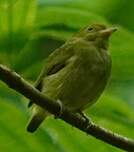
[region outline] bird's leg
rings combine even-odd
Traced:
[[[59,105],[59,113],[57,115],[56,114],[54,118],[57,119],[58,118],[62,115],[63,111],[63,107],[62,103],[58,98],[57,102]]]
[[[84,127],[85,125],[85,130],[87,130],[91,125],[91,119],[86,116],[83,112],[79,111],[77,112],[85,119],[85,123]]]
[[[84,118],[86,123],[89,123],[90,119],[89,121],[89,117],[88,119],[87,117],[83,112],[79,111],[78,113]]]

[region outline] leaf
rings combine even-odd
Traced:
[[[50,7],[44,7],[39,10],[37,16],[37,25],[41,26],[52,25],[58,23],[62,23],[63,25],[67,25],[69,27],[77,28],[77,29],[90,24],[94,22],[95,23],[97,22],[106,23],[106,20],[102,17],[93,13],[82,10],[73,9],[69,8],[61,7],[56,7],[52,6]]]
[[[55,49],[59,47],[63,42],[59,40],[55,40],[54,38],[50,38],[44,34],[42,33],[35,33],[28,42],[26,46],[25,46],[23,50],[22,49],[19,55],[18,53],[18,57],[17,55],[14,63],[13,65],[12,63],[13,69],[15,69],[16,71],[25,70],[30,66],[36,63],[45,59],[48,55],[51,52]],[[24,63],[24,59],[26,59],[25,61]]]
[[[29,36],[33,30],[33,23],[35,15],[36,10],[35,12],[36,5],[35,0],[9,0],[11,1],[6,0],[0,2],[0,44],[0,51],[5,53],[2,53],[7,57],[4,61],[8,63],[6,64],[12,64],[13,61],[14,63],[14,58],[17,52],[18,53],[23,48]],[[3,57],[4,59],[4,56]]]
[[[60,145],[57,145],[53,140],[47,131],[39,131],[37,134],[33,135],[28,134],[25,129],[26,119],[26,112],[24,108],[21,112],[16,106],[15,106],[6,101],[2,98],[0,98],[1,116],[3,117],[0,117],[0,144],[1,150],[5,152],[8,151],[13,151],[28,152],[26,151],[32,152],[36,152],[38,151],[43,152],[47,152],[49,148],[49,151],[52,152],[60,152],[61,150]]]
[[[134,49],[133,45],[134,41],[133,34],[132,34],[125,29],[120,26],[119,25],[119,29],[113,36],[111,42],[111,48],[110,46],[111,51],[110,52],[112,56],[113,64],[112,78],[115,80],[133,80],[134,71],[132,70],[134,66],[134,59],[133,61],[134,55]]]

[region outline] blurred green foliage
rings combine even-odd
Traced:
[[[134,138],[134,134],[133,130],[134,126],[134,105],[133,101],[134,95],[133,91],[134,89],[134,46],[133,48],[134,40],[134,25],[133,27],[134,19],[134,2],[129,0],[96,0],[92,1],[86,0],[76,0],[74,1],[68,0],[0,0],[0,63],[7,65],[19,73],[33,84],[39,73],[42,67],[45,63],[45,59],[53,50],[61,45],[83,26],[94,23],[103,23],[109,25],[109,26],[114,24],[119,27],[119,31],[112,36],[110,46],[113,63],[113,67],[111,79],[107,88],[101,97],[99,102],[91,108],[87,109],[86,114],[90,116],[95,122],[113,131],[124,135],[128,137]],[[56,120],[52,118],[47,119],[38,132],[32,135],[26,132],[25,128],[28,118],[27,102],[26,99],[14,91],[9,89],[6,85],[0,82],[0,149],[4,152],[12,151],[35,152],[44,152],[49,150],[51,152],[79,152],[96,151],[96,146],[98,152],[120,152],[120,150],[88,136],[80,131],[72,127],[60,120]]]

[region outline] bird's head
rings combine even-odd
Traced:
[[[98,24],[94,24],[89,26],[88,26],[82,29],[78,32],[76,36],[79,37],[83,38],[87,41],[92,42],[98,47],[102,48],[107,49],[108,45],[108,40],[112,33],[116,31],[117,29],[117,27],[107,27],[103,25]]]

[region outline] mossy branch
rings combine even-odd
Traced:
[[[83,117],[77,114],[73,113],[64,107],[63,106],[63,111],[59,118],[63,120],[73,126],[74,126],[87,134],[91,135],[105,142],[124,150],[132,152],[134,151],[134,141],[132,140],[112,132],[99,126],[92,122],[91,121],[88,125],[87,123]],[[19,75],[15,72],[2,65],[0,65],[0,79],[6,83],[9,87],[24,95],[26,97],[33,101],[38,105],[42,107],[51,113],[56,116],[60,115],[59,114],[60,105],[56,102],[49,98],[45,96],[39,91],[30,84]]]

